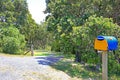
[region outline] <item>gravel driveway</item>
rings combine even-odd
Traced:
[[[56,70],[49,66],[50,65],[60,60],[63,57],[56,57],[52,55],[45,57],[44,56],[40,57],[15,57],[11,56],[13,57],[9,56],[0,56],[0,80],[71,80],[70,76],[69,76],[63,72],[58,70]]]

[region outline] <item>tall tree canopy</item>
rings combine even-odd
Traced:
[[[89,1],[83,0],[73,0],[75,1],[71,0],[56,0],[58,1],[54,0],[46,0],[47,6],[45,13],[51,13],[51,16],[52,14],[55,18],[57,17],[72,16],[81,17],[92,14],[92,15],[95,14],[98,16],[110,17],[113,18],[114,22],[118,23],[118,25],[120,21],[119,20],[120,14],[119,16],[120,12],[120,9],[119,11],[120,5],[119,6],[120,2],[119,0],[87,0]]]

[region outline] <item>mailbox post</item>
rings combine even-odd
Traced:
[[[107,51],[111,51],[116,50],[118,46],[118,42],[116,38],[112,36],[98,36],[95,40],[94,47],[96,50],[101,51],[102,51],[102,80],[108,80],[108,65],[107,67],[108,63],[108,56]]]
[[[106,51],[103,51],[102,56],[102,80],[108,80],[108,65],[107,67],[108,63],[108,55]]]

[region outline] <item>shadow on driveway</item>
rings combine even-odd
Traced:
[[[56,56],[53,54],[52,54],[48,56],[43,56],[35,57],[35,59],[37,59],[38,64],[47,65],[51,65],[57,62],[64,57],[62,56]]]

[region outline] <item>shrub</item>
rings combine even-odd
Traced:
[[[25,39],[24,35],[20,34],[19,30],[17,28],[13,27],[9,27],[7,28],[3,28],[2,31],[2,37],[0,39],[2,43],[1,42],[2,46],[1,47],[3,52],[8,53],[14,54],[17,53],[21,53],[23,51],[25,44]]]

